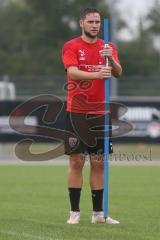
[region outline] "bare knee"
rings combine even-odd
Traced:
[[[70,169],[76,171],[82,171],[84,164],[85,160],[82,154],[74,154],[70,156]]]
[[[94,171],[102,173],[104,170],[104,164],[103,157],[100,157],[96,155],[94,157],[93,155],[90,159],[91,170]]]

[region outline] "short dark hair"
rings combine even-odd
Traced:
[[[88,8],[84,8],[81,12],[80,15],[80,19],[85,19],[87,14],[93,13],[97,13],[101,16],[100,12],[98,12],[100,11],[95,8],[86,7]]]

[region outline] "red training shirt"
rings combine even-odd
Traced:
[[[67,92],[67,111],[72,112],[82,113],[95,114],[104,114],[104,105],[105,95],[104,91],[105,87],[104,84],[104,80],[100,79],[89,80],[84,81],[71,79],[68,73],[67,75],[68,81],[66,86]],[[80,70],[88,72],[95,72],[100,71],[101,68],[105,66],[105,57],[100,55],[100,51],[104,48],[104,41],[98,38],[95,43],[88,43],[84,41],[81,37],[79,37],[69,41],[64,44],[62,51],[62,59],[64,66],[66,70],[71,66],[76,66]],[[116,48],[114,44],[110,42],[109,44],[113,50],[113,56],[115,60],[119,63],[118,55]]]

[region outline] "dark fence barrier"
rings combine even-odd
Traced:
[[[65,117],[66,113],[65,108],[65,102],[53,95],[40,95],[24,101],[23,100],[7,101],[0,101],[0,142],[14,142],[28,138],[30,138],[37,142],[54,142],[63,140],[65,135]],[[149,99],[143,98],[124,98],[113,99],[111,105],[113,129],[113,142],[160,142],[160,99],[156,98]],[[131,128],[127,132],[126,128],[128,128],[128,122]]]

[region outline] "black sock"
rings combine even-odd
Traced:
[[[81,188],[69,188],[68,191],[69,189],[69,194],[71,207],[71,211],[80,211],[79,207],[80,197],[81,192]]]
[[[98,189],[100,190],[92,190],[91,193],[92,191],[92,196],[93,210],[94,211],[98,212],[103,211],[103,189]]]

